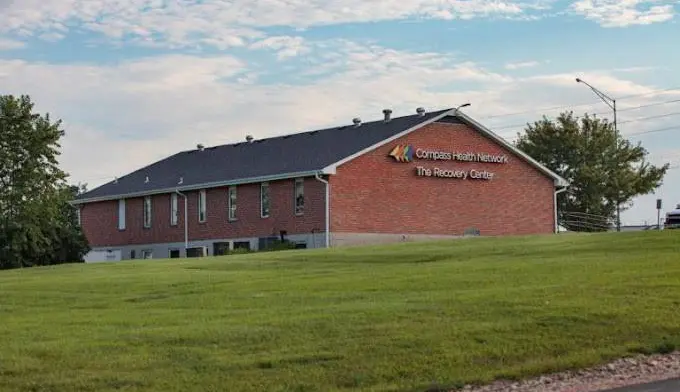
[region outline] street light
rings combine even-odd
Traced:
[[[604,93],[580,78],[575,78],[576,82],[584,84],[590,88],[599,98],[613,110],[613,123],[614,129],[617,145],[618,145],[617,113],[616,100],[610,97]],[[620,231],[621,222],[620,221],[620,203],[618,199],[619,190],[617,188],[617,207],[616,205],[617,213],[617,231]]]
[[[576,78],[576,83],[582,83],[589,87],[595,94],[613,110],[613,122],[615,134],[618,138],[617,117],[616,100],[610,97],[596,88],[591,85],[580,78]]]

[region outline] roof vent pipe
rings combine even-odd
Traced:
[[[197,144],[197,146],[196,146],[199,151],[203,151],[204,149],[204,145],[202,144]]]
[[[252,143],[254,139],[255,138],[251,135],[247,135],[246,137],[246,141],[249,143]]]
[[[388,123],[391,119],[391,116],[392,110],[390,109],[385,109],[383,110],[384,118],[384,122]]]
[[[355,127],[359,127],[361,124],[361,119],[357,117],[358,118],[354,118],[353,121]]]
[[[423,116],[424,116],[426,111],[425,110],[423,107],[418,107],[416,110],[417,114],[422,117]]]

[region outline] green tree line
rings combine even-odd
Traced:
[[[61,128],[61,120],[51,121],[49,114],[43,115],[34,113],[34,105],[29,96],[1,95],[0,100],[0,269],[50,265],[83,261],[83,257],[90,249],[78,223],[77,212],[69,203],[83,189],[79,186],[69,185],[66,180],[68,175],[58,167],[59,143],[65,133]]]
[[[610,230],[620,226],[620,213],[631,207],[634,198],[654,192],[661,184],[670,165],[654,166],[648,160],[648,151],[639,143],[632,143],[615,130],[612,122],[586,114],[578,119],[571,111],[563,112],[555,119],[551,120],[546,117],[527,126],[522,133],[518,134],[517,147],[544,165],[570,182],[568,189],[558,195],[558,213],[560,224],[569,230],[590,232]]]

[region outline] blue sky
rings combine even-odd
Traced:
[[[624,224],[654,223],[656,216],[654,199],[661,197],[667,210],[680,202],[680,56],[677,48],[679,1],[651,0],[389,0],[370,2],[362,0],[185,0],[0,0],[0,93],[31,94],[39,110],[63,119],[66,131],[61,162],[75,182],[87,182],[90,188],[175,152],[202,143],[209,146],[243,139],[248,134],[263,137],[349,122],[357,115],[366,121],[379,118],[384,107],[392,108],[395,116],[413,113],[419,105],[431,110],[472,103],[465,111],[511,141],[524,123],[567,110],[609,115],[609,109],[586,87],[573,81],[577,75],[618,100],[621,133],[647,147],[652,163],[670,162],[674,166],[657,194],[639,198],[623,216]]]

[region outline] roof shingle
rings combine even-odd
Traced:
[[[78,200],[110,198],[133,194],[140,194],[179,187],[184,188],[206,184],[217,183],[272,176],[319,171],[328,166],[375,144],[443,114],[451,109],[446,109],[424,114],[424,116],[414,115],[393,118],[388,122],[381,121],[366,122],[355,128],[353,124],[313,131],[255,140],[250,143],[246,142],[216,146],[198,150],[183,151],[163,159],[96,188],[79,196]],[[178,185],[181,177],[182,184]]]

